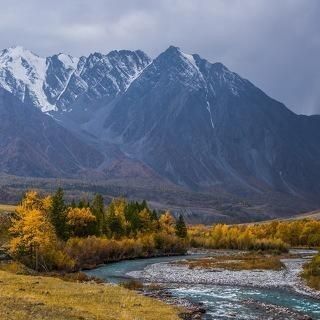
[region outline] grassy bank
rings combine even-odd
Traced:
[[[252,253],[247,253],[243,254],[236,254],[224,255],[213,257],[209,257],[198,259],[182,261],[178,262],[178,264],[182,264],[187,266],[191,269],[199,268],[202,269],[223,269],[235,271],[246,270],[280,270],[286,266],[281,262],[280,257],[281,256],[264,255]]]
[[[115,286],[100,284],[66,282],[56,278],[34,276],[16,275],[8,272],[0,271],[0,281],[1,285],[0,296],[0,319],[15,320],[35,320],[39,319],[69,320],[112,319],[116,320],[137,319],[163,319],[174,320],[179,319],[178,314],[180,310],[160,302],[137,294],[137,293]]]
[[[303,271],[301,275],[305,280],[308,286],[317,290],[320,290],[320,254],[315,255],[312,260],[304,265]]]
[[[0,247],[4,244],[8,242],[10,237],[9,234],[9,228],[11,223],[10,216],[6,213],[0,211]]]

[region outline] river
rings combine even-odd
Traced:
[[[302,315],[308,315],[312,319],[320,319],[320,301],[295,292],[287,288],[271,288],[249,287],[234,285],[230,285],[167,283],[165,285],[168,290],[173,296],[186,299],[194,303],[201,303],[207,311],[203,319],[238,319],[249,320],[253,319],[262,320],[266,319],[289,320],[304,319]],[[89,275],[97,277],[107,282],[117,283],[125,281],[131,278],[129,274],[133,274],[151,267],[159,265],[165,265],[164,263],[190,258],[194,259],[198,255],[188,255],[179,257],[162,257],[146,259],[132,260],[128,260],[115,263],[111,263],[86,272]],[[277,313],[280,308],[288,312],[281,312]],[[167,271],[170,272],[170,266]]]

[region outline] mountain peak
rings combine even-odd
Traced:
[[[161,55],[168,56],[172,56],[183,60],[185,63],[190,64],[197,70],[199,71],[198,68],[196,61],[193,54],[189,54],[184,52],[178,47],[172,46],[172,44],[169,48],[164,51]]]
[[[79,61],[79,58],[74,57],[68,54],[60,53],[57,56],[58,59],[64,64],[66,68],[75,69]]]
[[[27,56],[33,56],[41,58],[38,55],[27,49],[26,50],[23,46],[15,45],[17,46],[12,46],[6,49],[2,50],[2,52],[1,56],[4,54],[9,55],[13,58],[17,58]]]
[[[180,51],[180,47],[175,46],[171,45],[165,50],[165,52],[169,51],[167,52],[179,52]]]

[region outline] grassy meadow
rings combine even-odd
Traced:
[[[177,320],[180,310],[156,300],[140,295],[137,293],[117,286],[91,283],[86,283],[66,282],[60,279],[49,277],[18,275],[8,272],[0,271],[0,281],[1,285],[0,296],[0,319],[13,320],[41,320],[45,319],[60,320],[110,320],[116,320],[139,319],[143,320],[160,319]]]

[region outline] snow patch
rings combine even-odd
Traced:
[[[212,117],[211,108],[210,110],[210,105],[209,101],[205,102],[207,103],[207,109],[209,113],[210,117],[210,122],[213,129],[215,128]]]
[[[0,57],[0,84],[9,91],[13,93],[20,90],[20,98],[23,102],[25,98],[25,93],[28,89],[30,96],[42,111],[45,112],[56,110],[55,106],[49,103],[43,89],[43,85],[45,81],[47,67],[45,58],[43,58],[20,46],[2,50]],[[8,78],[9,77],[13,80],[8,83]]]
[[[66,54],[60,53],[58,56],[58,58],[64,65],[67,69],[71,69],[75,70],[77,67],[78,63],[80,59],[78,58],[76,58]]]
[[[184,58],[188,60],[189,64],[190,62],[192,66],[200,73],[201,73],[199,69],[193,56],[194,55],[183,53],[185,52],[180,51],[180,52]]]
[[[142,74],[142,72],[153,62],[149,62],[145,67],[140,70],[135,69],[133,75],[129,77],[125,90],[125,92],[127,91],[133,82],[134,81]]]

